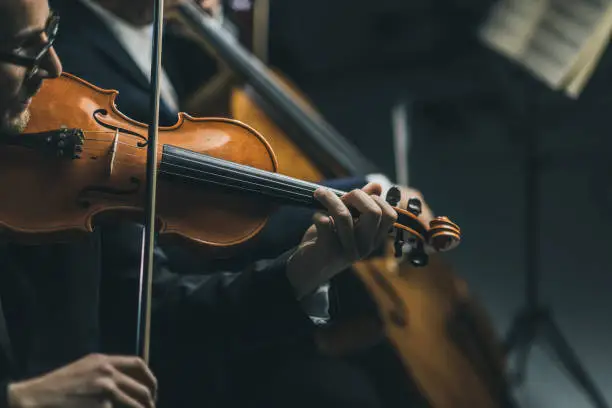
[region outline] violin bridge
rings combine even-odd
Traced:
[[[115,135],[111,146],[109,152],[109,161],[108,176],[111,178],[114,167],[115,160],[117,149],[119,137],[119,131],[120,130],[116,129]]]

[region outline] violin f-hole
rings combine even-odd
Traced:
[[[147,145],[148,139],[142,135],[136,132],[110,124],[106,123],[102,120],[102,116],[107,116],[109,112],[105,109],[99,109],[93,112],[93,116],[94,120],[100,125],[115,132],[115,134],[123,134],[135,136],[141,139],[143,141],[137,143],[137,147],[144,147]]]

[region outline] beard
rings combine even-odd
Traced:
[[[17,117],[9,118],[5,118],[0,124],[0,135],[14,136],[22,133],[26,129],[30,119],[30,113],[29,109],[27,109],[20,113]]]

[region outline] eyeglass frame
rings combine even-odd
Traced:
[[[59,22],[60,18],[59,15],[52,12],[49,18],[49,21],[44,31],[47,36],[47,41],[37,55],[33,57],[18,55],[13,52],[9,52],[0,50],[0,62],[10,63],[24,67],[29,70],[27,77],[30,78],[34,76],[38,71],[42,60],[53,46],[59,29]]]

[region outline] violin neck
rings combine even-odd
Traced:
[[[321,186],[315,183],[308,182],[280,174],[267,171],[198,153],[172,145],[164,145],[159,170],[159,178],[173,177],[182,181],[207,186],[215,186],[241,193],[246,193],[262,197],[283,205],[295,205],[303,207],[318,209],[325,209],[314,197],[315,190]],[[334,189],[329,189],[340,197],[347,193]]]

